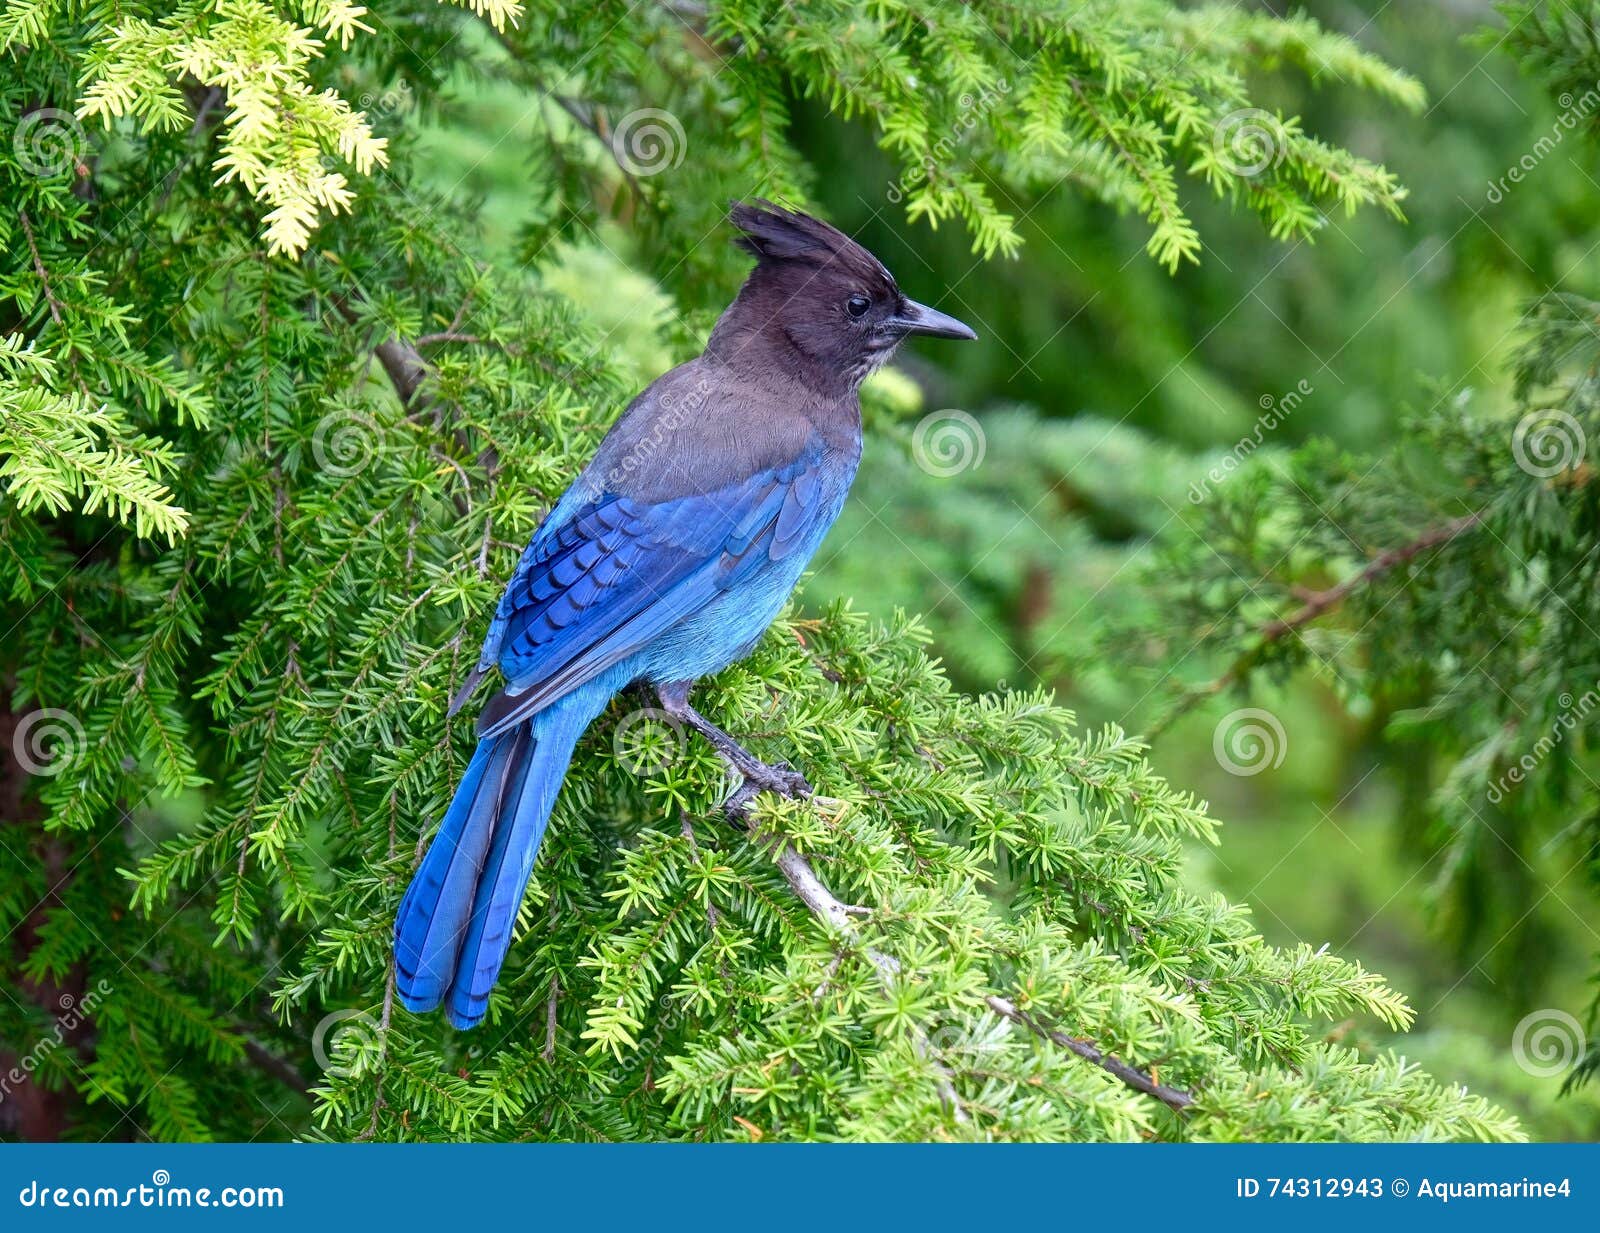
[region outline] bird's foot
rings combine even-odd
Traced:
[[[742,782],[723,804],[724,813],[734,822],[741,825],[746,821],[751,803],[760,792],[769,791],[789,799],[810,798],[815,791],[804,775],[795,770],[786,763],[770,764],[761,763],[752,758],[745,767],[728,762],[742,776]]]
[[[765,764],[752,759],[753,765],[739,769],[747,783],[754,783],[759,790],[767,790],[788,798],[808,797],[815,791],[803,774],[797,771],[787,763]]]
[[[742,783],[724,803],[724,811],[735,822],[742,822],[747,815],[750,803],[759,792],[767,790],[790,799],[812,796],[815,791],[804,776],[786,763],[768,764],[756,758],[726,732],[712,724],[687,703],[688,681],[657,687],[658,696],[664,708],[671,714],[685,722],[709,742],[723,761],[740,776]]]

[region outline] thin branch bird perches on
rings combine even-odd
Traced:
[[[1092,1063],[1136,1091],[1158,1100],[1182,1115],[1196,1102],[1193,1094],[1158,1082],[1155,1078],[1103,1051],[1086,1039],[1072,1036],[1048,1026],[1004,997],[989,995],[985,1004],[1004,1018]],[[796,895],[813,913],[840,932],[849,935],[855,932],[855,917],[868,914],[868,909],[843,903],[824,884],[809,861],[792,844],[784,843],[774,862]],[[896,959],[868,946],[865,953],[887,983],[900,972]],[[957,1121],[965,1120],[947,1070],[940,1079],[941,1094],[957,1114]]]

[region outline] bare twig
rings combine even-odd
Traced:
[[[698,858],[699,854],[699,849],[689,816],[684,814],[681,821],[680,832],[687,843],[692,855]],[[716,905],[708,899],[707,904],[707,920],[710,927],[714,932],[719,926],[721,918]]]
[[[1262,629],[1261,638],[1262,644],[1269,644],[1304,626],[1338,605],[1354,591],[1427,550],[1450,542],[1482,521],[1485,512],[1480,510],[1432,528],[1405,544],[1381,553],[1371,559],[1362,569],[1331,588],[1309,594],[1300,608],[1286,617],[1272,622]]]
[[[58,328],[64,328],[60,305],[54,294],[37,245],[34,232],[27,211],[19,209],[18,216],[24,231],[32,258],[34,268],[41,282],[51,316]]]
[[[525,59],[522,52],[504,31],[490,27],[488,32],[501,46],[526,79],[536,90],[555,103],[582,129],[591,135],[604,149],[630,187],[636,200],[645,202],[649,201],[638,178],[619,153],[601,111],[597,107],[582,100],[563,95],[547,86]]]
[[[499,346],[492,339],[479,335],[448,330],[420,335],[414,341],[414,346],[419,347],[448,343],[467,345]]]
[[[1193,1095],[1158,1082],[1149,1075],[1109,1055],[1087,1040],[1050,1028],[1006,999],[992,994],[986,998],[986,1004],[1003,1017],[1091,1062],[1133,1089],[1153,1097],[1181,1113],[1195,1102]],[[854,932],[854,917],[867,913],[865,908],[842,903],[824,884],[809,861],[790,844],[785,843],[774,862],[795,893],[810,910],[842,933]],[[865,953],[887,985],[898,973],[901,965],[892,957],[869,947]],[[941,1066],[940,1092],[959,1122],[967,1120],[947,1072]],[[927,1058],[926,1039],[918,1039],[919,1053]]]
[[[392,336],[377,344],[373,350],[409,417],[414,420],[437,406],[433,400],[419,399],[417,394],[430,368],[414,344]],[[473,505],[470,477],[462,467],[436,444],[429,446],[429,453],[445,466],[455,471],[461,482],[461,489],[451,498],[455,508],[463,517],[471,513]],[[490,474],[491,488],[496,459],[492,447],[484,450],[479,459]],[[454,435],[458,442],[465,445],[465,435],[458,430]],[[437,340],[455,335],[422,336]]]
[[[558,1025],[559,984],[555,976],[552,976],[545,1009],[546,1027],[545,1043],[541,1051],[542,1059],[548,1063],[555,1059]]]
[[[389,338],[378,344],[374,350],[376,355],[405,407],[410,410],[415,395],[427,372],[427,365],[413,345],[397,338]]]
[[[395,988],[395,971],[392,962],[387,971],[385,991],[379,1023],[379,1033],[383,1058],[387,1056],[387,1034],[391,1021]],[[376,1079],[373,1105],[368,1125],[356,1138],[357,1142],[371,1140],[377,1131],[381,1110],[388,1106],[383,1091],[387,1071],[379,1068]]]
[[[636,200],[647,201],[641,183],[616,146],[615,140],[603,120],[603,114],[596,108],[584,104],[577,100],[552,92],[550,96],[579,126],[591,134],[602,146],[632,190]]]
[[[251,1037],[243,1036],[243,1045],[246,1056],[256,1067],[299,1094],[304,1095],[309,1091],[307,1081],[287,1060],[273,1053]]]
[[[491,534],[493,523],[493,515],[492,510],[485,518],[484,532],[478,556],[477,567],[480,578],[488,578],[488,558],[491,545]]]
[[[152,216],[159,216],[169,201],[183,172],[200,154],[203,144],[200,140],[214,111],[225,99],[226,93],[221,86],[210,86],[196,102],[191,98],[194,110],[194,119],[189,136],[193,149],[181,158],[165,178],[162,194],[151,212]],[[137,251],[142,250],[145,240],[142,236]]]
[[[1149,1075],[1105,1053],[1088,1040],[1071,1036],[1045,1025],[1010,1001],[997,995],[990,995],[985,999],[988,1006],[1003,1017],[1056,1044],[1099,1067],[1133,1089],[1153,1097],[1181,1114],[1194,1103],[1195,1098],[1188,1092],[1159,1083]]]
[[[854,917],[866,914],[867,910],[855,905],[848,905],[837,899],[818,876],[808,860],[791,844],[784,842],[775,859],[775,864],[795,893],[811,911],[842,933],[851,934],[855,928]],[[933,1067],[936,1073],[936,1085],[942,1100],[957,1123],[966,1123],[968,1118],[948,1070],[934,1059],[927,1038],[918,1029],[912,1038],[916,1052]],[[868,946],[865,953],[887,987],[899,975],[900,965],[896,959]]]

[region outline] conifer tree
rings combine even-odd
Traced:
[[[714,234],[727,198],[758,193],[805,199],[811,174],[787,138],[788,107],[808,95],[868,124],[900,165],[908,220],[965,227],[980,256],[1014,253],[1017,234],[985,183],[1033,192],[1062,180],[1149,221],[1149,255],[1167,267],[1201,256],[1177,186],[1184,179],[1229,198],[1279,237],[1312,233],[1325,208],[1400,208],[1393,176],[1252,102],[1245,72],[1302,69],[1415,105],[1416,84],[1308,20],[1161,3],[566,5],[298,0],[158,4],[15,0],[0,14],[0,237],[0,591],[4,596],[7,778],[0,799],[0,1042],[24,1080],[0,1106],[8,1132],[87,1137],[1249,1139],[1517,1138],[1507,1115],[1329,1023],[1407,1026],[1413,1011],[1381,978],[1323,949],[1267,947],[1241,907],[1185,887],[1181,845],[1218,840],[1205,808],[1150,767],[1140,742],[1115,729],[1087,731],[1039,692],[958,693],[913,618],[825,601],[780,620],[751,659],[703,685],[702,710],[771,756],[800,762],[820,794],[808,803],[758,799],[741,826],[722,814],[728,786],[711,751],[625,698],[588,733],[569,772],[486,1026],[469,1036],[393,1008],[388,939],[398,897],[471,749],[470,725],[444,714],[516,554],[632,391],[578,315],[530,269],[549,243],[617,217],[681,311],[670,338],[689,349],[740,277],[740,261]],[[465,195],[430,189],[410,161],[416,130],[457,74],[516,83],[536,124],[521,264],[480,258]]]

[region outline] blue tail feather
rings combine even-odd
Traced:
[[[458,1028],[471,1028],[484,1017],[488,998],[507,953],[523,894],[572,750],[581,729],[563,741],[564,733],[552,725],[541,725],[537,772],[526,776],[516,797],[508,797],[502,816],[511,823],[499,827],[485,863],[446,1009],[450,1021]]]
[[[395,928],[395,958],[398,992],[403,1004],[415,1012],[436,1007],[448,989],[490,835],[493,818],[484,816],[495,793],[494,784],[502,778],[514,733],[498,740],[480,742],[425,858],[415,874],[397,914]]]
[[[440,827],[401,904],[395,924],[395,965],[399,998],[410,1011],[430,1011],[448,999],[447,1016],[455,1026],[468,1029],[483,1019],[489,993],[508,951],[518,910],[554,802],[577,739],[599,708],[586,699],[572,698],[509,730],[481,740]]]

